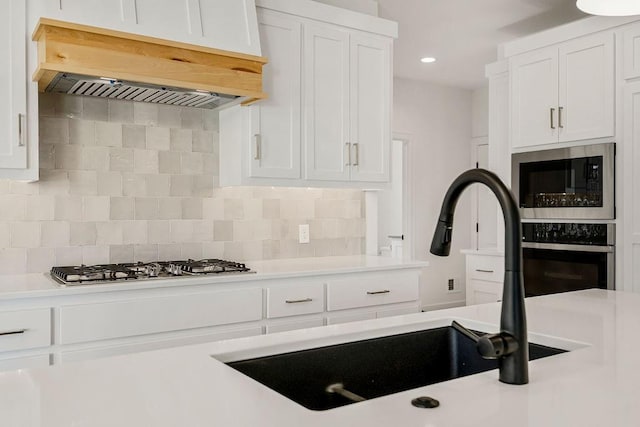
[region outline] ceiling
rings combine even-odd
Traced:
[[[400,77],[471,89],[485,86],[484,66],[497,60],[497,46],[501,43],[563,24],[587,16],[575,7],[575,0],[378,0],[380,16],[399,23],[399,36],[394,45],[394,74]],[[425,56],[437,57],[437,62],[430,64],[422,64],[419,59]]]

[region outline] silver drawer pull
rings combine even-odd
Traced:
[[[378,291],[367,291],[367,294],[369,295],[384,294],[389,293],[392,291],[388,290],[382,290]]]
[[[494,270],[478,269],[474,270],[477,272],[488,273],[494,273]]]
[[[311,298],[304,298],[306,299],[292,300],[285,300],[285,303],[290,304],[301,303],[310,302],[314,300]]]
[[[21,334],[25,333],[28,329],[19,329],[21,330],[8,331],[0,332],[0,336],[12,335]]]

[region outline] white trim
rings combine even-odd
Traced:
[[[415,228],[414,195],[414,187],[412,179],[413,173],[410,158],[411,160],[412,147],[411,143],[412,135],[408,133],[398,132],[393,132],[392,141],[399,140],[403,142],[403,186],[402,190],[403,194],[403,233],[404,237],[403,248],[403,257],[410,259],[415,259],[415,245],[414,232]]]
[[[377,17],[309,0],[255,0],[256,6],[264,8],[278,11],[329,23],[395,38],[398,38],[398,23]]]
[[[509,42],[503,44],[500,47],[503,52],[505,57],[509,57],[515,55],[536,49],[556,44],[560,41],[565,41],[600,31],[610,29],[630,23],[639,20],[638,16],[626,17],[605,17],[595,16],[586,18],[563,25]]]
[[[423,310],[421,311],[431,311],[445,309],[458,307],[467,305],[466,304],[466,300],[455,300],[457,301],[449,302],[439,303],[427,305],[423,305],[421,309]]]

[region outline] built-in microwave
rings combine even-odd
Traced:
[[[512,190],[519,206],[522,218],[529,219],[615,219],[615,143],[590,145],[523,153],[512,154]]]

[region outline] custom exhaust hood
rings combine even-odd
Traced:
[[[266,61],[263,57],[250,55],[89,26],[41,18],[33,34],[33,40],[38,43],[38,66],[32,78],[38,82],[39,92],[53,92],[155,103],[214,109],[224,105],[241,103],[245,105],[267,97],[262,91],[262,68]]]

